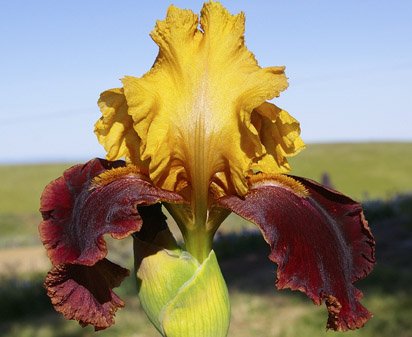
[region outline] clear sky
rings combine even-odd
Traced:
[[[97,0],[1,1],[0,18],[0,162],[78,160],[105,155],[93,133],[93,124],[100,116],[96,102],[101,91],[121,85],[119,79],[125,75],[140,76],[150,68],[157,53],[157,47],[148,35],[157,20],[164,18],[169,1],[117,1]],[[374,1],[357,0],[335,1],[298,1],[229,0],[221,2],[233,13],[246,12],[246,42],[249,49],[254,52],[261,66],[285,65],[290,86],[275,102],[288,111],[301,122],[303,139],[307,142],[396,140],[412,141],[412,1]],[[199,13],[202,1],[173,1],[176,6],[191,9]]]

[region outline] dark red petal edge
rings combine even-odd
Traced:
[[[40,237],[54,266],[46,278],[45,286],[55,308],[67,318],[79,320],[81,325],[93,324],[97,330],[106,328],[114,322],[113,316],[116,310],[124,304],[112,291],[112,287],[117,287],[129,272],[105,259],[107,250],[103,235],[110,234],[115,238],[120,239],[140,230],[146,219],[151,219],[149,209],[155,206],[143,207],[153,205],[161,201],[173,202],[183,202],[182,196],[153,187],[143,176],[123,168],[111,172],[110,179],[103,184],[93,184],[93,179],[105,171],[121,167],[126,164],[121,161],[111,162],[100,159],[94,159],[83,165],[77,165],[65,171],[63,176],[50,183],[45,189],[41,198],[41,211],[43,219],[39,226]],[[157,213],[161,212],[159,203],[154,209]],[[143,219],[138,212],[142,210]]]
[[[113,263],[106,259],[103,259],[92,266],[88,266],[68,264],[61,264],[53,267],[46,277],[45,285],[47,290],[47,294],[51,299],[53,305],[57,311],[63,314],[66,319],[73,319],[78,321],[83,326],[90,324],[94,325],[96,330],[101,330],[111,326],[114,322],[114,316],[117,309],[124,306],[124,302],[112,291],[112,288],[119,286],[125,277],[129,275],[129,271]]]
[[[41,211],[43,219],[39,226],[40,237],[53,264],[75,264],[92,265],[107,255],[106,243],[103,238],[103,234],[110,234],[117,239],[121,239],[141,229],[142,220],[137,210],[137,206],[151,205],[161,201],[174,202],[183,202],[182,197],[177,194],[157,188],[137,174],[128,174],[118,177],[109,183],[102,186],[91,186],[93,178],[110,168],[122,166],[124,162],[116,162],[112,163],[101,159],[94,159],[83,165],[77,165],[64,172],[63,176],[50,183],[45,189],[41,198]]]
[[[366,276],[372,269],[375,262],[374,249],[374,240],[363,214],[360,204],[337,192],[324,187],[313,181],[297,177],[290,177],[302,183],[309,193],[308,197],[282,184],[283,179],[270,181],[251,188],[244,199],[234,196],[223,197],[217,201],[217,205],[229,209],[248,220],[257,224],[271,248],[270,259],[278,264],[276,285],[279,289],[288,288],[305,292],[317,305],[325,301],[329,314],[327,328],[340,331],[362,327],[371,316],[370,312],[359,303],[362,293],[353,286],[353,282]]]

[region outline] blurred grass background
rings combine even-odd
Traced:
[[[364,203],[366,214],[377,241],[377,265],[371,276],[356,285],[366,294],[363,303],[376,315],[362,330],[345,333],[345,336],[387,336],[412,337],[412,331],[412,220],[412,143],[355,143],[351,144],[310,144],[306,150],[291,160],[292,174],[308,177],[319,181],[325,173],[335,188]],[[63,170],[72,164],[65,164],[0,166],[0,312],[0,336],[17,337],[46,337],[91,336],[95,334],[90,327],[82,329],[76,322],[66,321],[54,312],[42,286],[43,279],[49,265],[37,236],[39,198],[44,187],[48,182],[60,176]],[[344,334],[324,331],[327,315],[325,306],[316,307],[302,294],[289,291],[278,291],[274,289],[275,266],[267,259],[268,247],[253,226],[241,218],[230,216],[221,227],[217,236],[215,247],[231,295],[232,318],[229,336],[340,336]],[[133,278],[129,277],[116,292],[126,301],[126,307],[117,313],[115,325],[106,331],[98,332],[99,336],[158,336],[140,308]],[[132,270],[131,242],[109,240],[111,259]]]

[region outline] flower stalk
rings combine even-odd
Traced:
[[[186,250],[201,263],[208,257],[212,249],[212,245],[214,233],[206,230],[205,226],[195,226],[195,229],[186,229],[182,232],[184,240]]]

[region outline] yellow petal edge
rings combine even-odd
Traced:
[[[157,58],[151,70],[140,78],[127,76],[122,80],[123,88],[108,90],[101,95],[99,104],[103,117],[96,123],[95,132],[99,141],[106,148],[108,160],[123,158],[147,171],[154,184],[165,189],[177,191],[189,186],[192,200],[207,196],[211,181],[218,184],[228,193],[244,194],[248,191],[247,174],[252,170],[275,174],[288,171],[289,167],[286,158],[298,152],[305,146],[299,136],[299,123],[285,111],[266,101],[276,97],[288,86],[283,67],[260,68],[253,54],[246,48],[244,41],[245,18],[243,13],[232,15],[218,2],[209,2],[203,5],[200,18],[191,11],[170,6],[165,20],[157,22],[151,36],[160,49]]]

